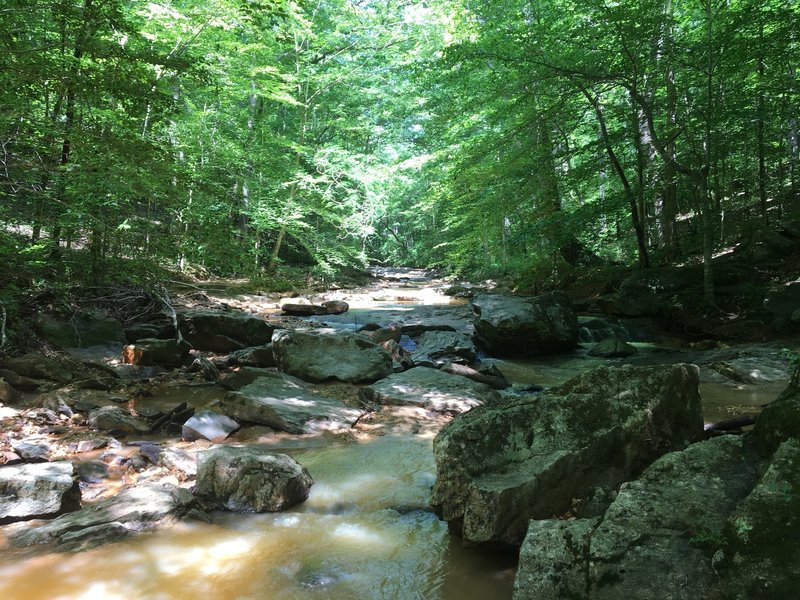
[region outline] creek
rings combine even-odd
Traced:
[[[436,476],[431,444],[440,421],[429,427],[383,429],[383,435],[361,438],[326,434],[314,436],[276,435],[262,427],[233,437],[231,441],[262,444],[293,456],[308,469],[315,481],[308,501],[284,513],[249,515],[215,512],[210,523],[187,520],[175,526],[81,553],[53,553],[45,546],[29,548],[0,547],[0,597],[5,600],[72,599],[175,599],[184,598],[302,600],[314,598],[345,599],[504,600],[512,597],[516,558],[512,553],[466,548],[428,508],[428,497]],[[446,311],[457,307],[421,277],[393,283],[382,290],[378,301],[368,293],[354,303],[354,311],[330,322],[343,328],[367,319],[393,319],[398,314],[423,310]],[[514,383],[555,385],[605,360],[587,357],[585,350],[560,358],[495,361]],[[745,412],[769,401],[784,387],[783,383],[743,386],[704,382],[702,392],[709,421],[732,416],[731,406]],[[184,400],[199,408],[213,403],[223,394],[217,387],[175,388],[147,400],[147,404],[168,407]],[[161,441],[181,445],[177,438]]]

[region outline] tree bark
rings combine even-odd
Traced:
[[[600,127],[601,137],[609,159],[622,184],[625,196],[628,201],[630,210],[632,223],[636,234],[639,266],[645,268],[649,267],[649,260],[644,233],[637,205],[637,198],[611,143],[606,124],[599,96],[594,95],[584,88],[582,92],[593,108]]]

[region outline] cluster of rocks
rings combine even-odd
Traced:
[[[79,466],[69,461],[30,463],[0,467],[0,523],[47,518],[41,525],[12,529],[8,539],[14,545],[21,546],[51,542],[60,550],[82,550],[167,524],[184,517],[206,518],[204,510],[223,510],[242,512],[272,512],[284,510],[304,501],[314,481],[305,468],[287,455],[268,452],[256,447],[235,447],[226,445],[212,447],[194,454],[159,451],[157,460],[184,470],[196,482],[190,490],[170,481],[146,482],[124,489],[112,497],[80,507]]]
[[[751,434],[704,439],[697,370],[692,364],[647,367],[597,368],[539,396],[487,404],[460,415],[442,429],[433,443],[438,474],[431,503],[467,545],[494,544],[521,546],[514,600],[552,598],[783,598],[792,596],[800,581],[800,518],[800,368],[785,393],[762,413]]]
[[[405,407],[454,418],[434,439],[438,475],[430,502],[467,545],[496,544],[522,546],[517,598],[615,597],[668,588],[674,580],[644,580],[649,571],[683,579],[697,597],[707,597],[727,580],[768,598],[767,584],[787,589],[772,579],[756,588],[743,578],[742,557],[770,573],[777,555],[766,551],[763,540],[776,537],[777,520],[796,499],[795,457],[800,450],[793,438],[800,429],[792,400],[777,403],[761,417],[752,436],[704,441],[697,366],[599,367],[542,394],[507,394],[508,381],[497,368],[480,360],[484,352],[497,356],[538,356],[572,351],[582,341],[596,343],[591,355],[623,358],[636,352],[619,326],[603,318],[579,319],[563,293],[527,298],[479,293],[472,298],[471,317],[432,312],[400,321],[366,321],[357,331],[301,321],[275,321],[232,311],[184,310],[173,315],[178,330],[164,317],[117,332],[112,339],[134,341],[123,349],[129,363],[193,369],[228,391],[214,409],[197,412],[183,404],[164,414],[134,414],[120,406],[97,405],[53,392],[40,396],[41,409],[66,419],[85,412],[87,426],[120,436],[146,434],[166,428],[188,441],[205,440],[220,445],[242,425],[259,425],[297,435],[351,429],[367,412]],[[176,481],[141,484],[80,509],[78,482],[88,474],[69,460],[0,466],[0,519],[7,521],[47,517],[48,523],[11,533],[12,544],[51,542],[69,550],[88,547],[207,510],[254,512],[283,510],[305,500],[314,480],[294,459],[258,448],[217,445],[203,450],[181,451],[143,442],[138,458],[175,473]],[[12,401],[18,390],[66,386],[113,390],[115,372],[45,357],[22,357],[4,364],[3,401]],[[348,309],[340,303],[328,306],[286,302],[282,311],[295,315],[336,314]],[[745,369],[732,358],[708,368],[728,377]],[[343,399],[325,390],[330,381],[352,386],[356,399]],[[90,338],[89,318],[72,323],[82,342]],[[777,547],[793,556],[797,550],[788,542]],[[40,330],[55,330],[53,322],[44,320]],[[663,569],[663,560],[681,568]]]
[[[179,432],[184,440],[224,441],[243,424],[257,424],[299,435],[351,428],[369,409],[409,405],[449,416],[501,400],[501,390],[510,384],[496,368],[480,364],[472,330],[485,331],[493,310],[500,310],[500,300],[486,297],[475,306],[493,306],[492,310],[476,308],[476,321],[465,326],[447,314],[442,320],[414,321],[402,325],[368,326],[362,332],[274,321],[232,311],[182,310],[172,316],[159,313],[153,320],[125,328],[112,319],[89,313],[76,315],[67,323],[43,315],[36,326],[52,343],[65,347],[132,341],[122,352],[129,363],[199,371],[230,390],[212,410],[197,411],[183,403],[166,412],[138,410],[75,392],[78,388],[123,389],[118,373],[111,369],[84,364],[67,356],[30,355],[4,362],[3,401],[14,402],[19,390],[40,390],[36,405],[53,432],[61,424],[74,423],[118,437],[146,435],[158,431]],[[198,452],[181,451],[149,442],[138,443],[140,452],[128,458],[106,452],[108,460],[47,462],[52,453],[27,442],[16,444],[15,462],[0,468],[0,518],[5,522],[48,517],[48,523],[11,534],[12,544],[51,542],[68,549],[83,548],[151,528],[201,509],[247,511],[282,510],[305,499],[313,482],[306,470],[292,459],[253,447],[218,446]],[[528,317],[548,321],[525,331],[533,354],[573,347],[577,340],[577,322],[560,298],[551,307],[549,299],[530,302]],[[148,464],[164,467],[178,478],[174,483],[143,483],[81,509],[79,484],[102,480],[116,463],[141,469]],[[317,384],[332,381],[362,385],[356,403],[331,397]],[[84,439],[76,445],[75,452],[100,448],[114,438]],[[346,311],[346,303],[333,303],[323,307],[328,314]],[[284,303],[284,312],[301,312]],[[516,305],[516,320],[525,311]],[[211,361],[196,352],[212,353]],[[530,338],[538,331],[543,339]],[[490,343],[479,335],[479,343]]]

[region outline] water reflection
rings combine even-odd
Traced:
[[[0,573],[0,597],[9,600],[125,598],[162,599],[188,598],[304,600],[310,598],[343,599],[428,599],[511,598],[514,565],[459,546],[461,541],[448,535],[447,526],[426,509],[434,474],[431,440],[410,435],[387,435],[370,442],[326,447],[298,447],[297,443],[286,449],[308,468],[316,482],[308,502],[287,513],[251,515],[216,513],[212,524],[191,522],[84,553],[27,556],[6,551]]]

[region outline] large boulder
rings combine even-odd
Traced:
[[[500,397],[497,391],[485,384],[473,381],[465,377],[444,372],[429,367],[416,367],[406,371],[394,374],[360,391],[363,401],[387,405],[405,405],[420,406],[432,411],[458,414],[489,402],[499,401]]]
[[[51,516],[80,507],[80,492],[72,463],[68,461],[58,461],[17,465],[0,467],[0,522],[5,522],[40,517]]]
[[[265,344],[269,342],[275,329],[274,325],[268,323],[262,319],[240,312],[221,312],[198,310],[189,310],[179,313],[179,327],[184,337],[195,349],[207,351],[225,353],[249,347]]]
[[[791,438],[800,438],[800,365],[798,365],[786,389],[762,411],[757,420],[753,431],[762,450],[767,453],[771,453],[777,449],[781,443]]]
[[[339,401],[313,393],[304,382],[281,373],[267,372],[241,388],[226,395],[219,405],[219,410],[226,415],[242,421],[262,424],[291,433],[300,434],[350,427],[365,411],[346,406]]]
[[[169,484],[149,483],[125,489],[112,497],[85,507],[78,511],[63,515],[41,526],[15,533],[10,538],[13,545],[22,546],[44,543],[55,543],[60,550],[80,550],[112,541],[136,532],[146,531],[171,522],[184,515],[193,507],[194,499],[189,491]]]
[[[38,354],[27,354],[19,357],[8,359],[5,363],[5,369],[25,378],[36,380],[48,380],[63,384],[68,383],[72,380],[76,371],[80,370],[80,365],[64,357],[51,357]],[[5,379],[17,387],[13,377],[9,377],[4,374]],[[20,387],[24,389],[25,385]]]
[[[453,362],[465,364],[475,361],[477,357],[477,353],[471,337],[463,333],[444,331],[425,331],[415,340],[417,345],[412,357],[415,364],[421,366],[439,366],[449,362]]]
[[[530,519],[541,519],[568,512],[574,500],[585,497],[596,487],[615,489],[620,483],[632,479],[657,457],[703,437],[703,423],[697,368],[688,364],[653,367],[598,367],[545,394],[486,405],[461,414],[440,431],[433,443],[438,472],[431,503],[455,531],[460,531],[467,545],[488,542],[521,544]]]
[[[318,382],[333,379],[351,383],[372,382],[387,376],[393,372],[392,357],[384,348],[364,336],[352,332],[326,328],[313,329],[277,330],[272,339],[274,356],[279,370],[307,381]]]
[[[779,290],[769,294],[764,301],[764,307],[773,316],[773,325],[776,329],[784,331],[788,328],[796,328],[797,324],[793,319],[793,315],[800,307],[800,283],[793,283],[783,287]]]
[[[112,432],[117,432],[126,434],[135,433],[146,433],[150,432],[150,425],[146,422],[134,416],[130,413],[120,407],[114,406],[102,406],[89,413],[88,424],[92,427],[102,430]]]
[[[121,323],[117,320],[103,313],[84,311],[77,311],[68,321],[53,315],[45,313],[39,313],[34,324],[36,331],[51,343],[61,348],[84,347],[117,343],[121,344],[125,342],[125,337]]]
[[[638,480],[625,483],[602,518],[561,521],[552,520],[532,521],[521,551],[514,600],[578,597],[590,599],[711,598],[792,598],[800,582],[800,500],[800,445],[795,439],[782,444],[771,460],[761,458],[749,437],[723,436],[693,445],[683,451],[666,454],[654,462]]]
[[[210,507],[237,512],[275,512],[287,509],[307,499],[313,480],[305,468],[287,455],[274,453],[255,447],[217,446],[198,454],[197,481],[194,491],[195,495]]]
[[[674,305],[681,303],[674,300],[689,291],[697,297],[696,290],[702,282],[702,274],[697,267],[668,267],[638,270],[625,279],[620,286],[616,303],[614,307],[617,313],[626,316],[667,316]]]
[[[537,355],[552,354],[571,350],[577,346],[579,334],[578,320],[566,296],[559,293],[552,293],[532,298],[525,298],[491,294],[480,294],[473,299],[474,323],[477,336],[491,354],[500,356],[519,355]]]

